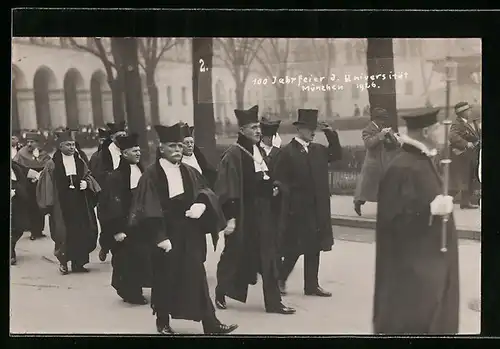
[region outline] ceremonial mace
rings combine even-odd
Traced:
[[[450,158],[449,129],[452,122],[449,120],[450,98],[450,84],[453,79],[452,73],[457,73],[452,68],[457,67],[448,56],[445,63],[446,73],[446,99],[445,120],[443,120],[444,132],[444,158],[440,162],[443,167],[443,196],[448,196],[449,188],[449,175],[451,159]],[[449,214],[442,216],[441,246],[440,251],[444,253],[447,252],[447,224],[449,220]]]

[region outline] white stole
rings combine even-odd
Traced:
[[[173,164],[167,160],[162,158],[159,162],[167,178],[169,194],[169,199],[184,193],[183,181],[180,169],[180,164]]]

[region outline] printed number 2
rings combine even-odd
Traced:
[[[200,72],[204,72],[206,71],[205,64],[203,59],[200,59],[199,62],[201,64],[200,68]]]

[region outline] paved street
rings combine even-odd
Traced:
[[[123,303],[116,295],[110,285],[111,267],[109,262],[99,263],[96,250],[91,256],[90,273],[63,276],[58,273],[55,259],[52,254],[53,245],[49,238],[31,242],[26,235],[18,244],[18,265],[11,267],[11,333],[38,333],[155,334],[155,323],[149,306],[134,306]],[[284,301],[297,309],[297,315],[287,316],[264,313],[261,284],[251,287],[247,305],[228,300],[228,310],[216,312],[220,319],[228,323],[237,323],[241,326],[234,334],[370,334],[371,324],[374,266],[374,253],[373,232],[345,227],[333,227],[338,238],[347,238],[352,241],[337,240],[333,251],[322,255],[321,278],[322,286],[332,292],[334,296],[329,299],[306,297],[302,294],[302,262],[299,262],[289,281],[289,294]],[[475,334],[480,332],[480,313],[470,310],[467,305],[470,300],[480,295],[480,242],[462,240],[460,247],[461,316],[460,321],[460,333]],[[172,326],[179,332],[190,334],[202,334],[201,324],[193,322],[174,320]],[[215,285],[215,271],[222,244],[216,252],[209,252],[207,266],[211,292]],[[144,293],[149,299],[149,289]]]

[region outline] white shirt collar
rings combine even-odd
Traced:
[[[17,181],[17,175],[16,177],[15,173],[11,167],[11,180],[16,181]]]
[[[433,157],[437,155],[437,149],[430,149],[423,143],[408,136],[408,135],[403,134],[399,136],[399,139],[402,144],[408,144],[413,146],[420,150],[422,153],[429,157]]]
[[[17,153],[18,152],[16,147],[12,147],[11,145],[11,158],[13,159]]]
[[[262,142],[261,141],[260,145],[264,151],[265,151],[268,156],[271,151],[273,147],[274,146],[269,146],[267,145]]]
[[[119,168],[118,167],[120,162],[121,154],[121,150],[117,147],[115,143],[112,142],[108,147],[109,150],[112,158],[113,165],[113,169]]]
[[[172,164],[172,163],[165,159],[161,158],[159,162],[164,172],[167,179],[168,188],[169,194],[169,199],[184,193],[184,189],[181,171],[180,170],[180,163],[176,164]]]
[[[165,168],[178,168],[180,167],[180,163],[174,164],[167,160],[163,158],[160,158],[159,162],[162,167]]]
[[[257,145],[253,145],[253,152],[254,164],[255,172],[267,172],[268,168]]]
[[[183,155],[182,162],[194,168],[200,172],[202,175],[202,170],[198,162],[196,157],[193,152],[193,154],[189,156],[185,155]]]
[[[75,175],[77,174],[76,167],[75,159],[73,155],[68,155],[62,154],[62,159],[65,170],[66,176]]]
[[[130,189],[133,189],[137,187],[138,183],[139,180],[142,175],[142,173],[140,169],[137,164],[130,164],[130,170],[131,168],[130,177]]]
[[[293,138],[300,144],[306,148],[309,146],[310,142],[307,142],[298,137]]]

